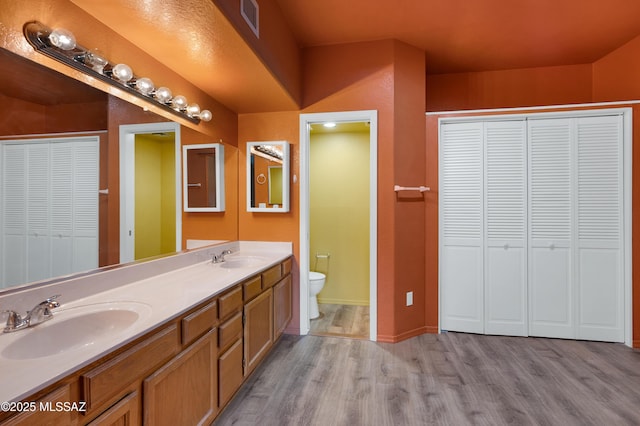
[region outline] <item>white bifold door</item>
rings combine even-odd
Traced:
[[[522,118],[514,120],[493,120],[441,123],[440,135],[440,329],[445,330],[505,335],[554,337],[624,342],[624,287],[622,115],[609,115],[562,118]]]
[[[96,268],[98,264],[98,210],[99,140],[97,136],[5,141],[0,142],[0,288],[31,282]]]

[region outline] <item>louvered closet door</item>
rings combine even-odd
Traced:
[[[2,212],[2,233],[0,237],[2,247],[0,288],[26,282],[26,265],[27,261],[26,252],[27,248],[26,241],[26,181],[27,149],[23,146],[9,146],[1,147],[2,151],[2,190],[2,202],[1,206]]]
[[[96,268],[98,264],[98,194],[99,144],[97,138],[81,138],[77,140],[72,139],[67,142],[59,142],[51,144],[51,223],[52,277]]]
[[[27,205],[26,209],[27,225],[27,282],[37,281],[51,277],[50,270],[51,266],[50,235],[50,196],[49,192],[50,182],[50,161],[49,157],[50,149],[49,144],[33,144],[27,146]]]
[[[99,162],[99,139],[95,137],[77,137],[77,138],[7,141],[0,145],[2,182],[0,180],[1,210],[1,226],[0,244],[2,248],[0,286],[9,286],[96,268],[98,264],[98,196]]]
[[[574,135],[573,119],[536,119],[529,121],[528,128],[529,163],[529,303],[529,335],[536,336],[567,338],[575,338],[573,317],[574,313],[571,239],[572,235],[572,142]]]
[[[440,172],[440,285],[441,329],[445,330],[484,333],[483,307],[484,303],[483,279],[483,123],[453,123],[442,125],[440,132],[440,160],[439,164]]]
[[[485,333],[491,334],[527,336],[527,329],[526,288],[526,167],[526,122],[522,121],[485,122],[485,303]]]
[[[577,232],[576,275],[577,289],[575,297],[577,310],[576,321],[576,338],[583,339],[619,342],[624,341],[623,243],[622,232],[623,227],[622,116],[577,118],[577,213]]]

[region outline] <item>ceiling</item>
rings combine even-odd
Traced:
[[[452,73],[591,63],[640,34],[640,1],[636,0],[347,0],[276,0],[301,47],[315,46],[394,38],[426,51],[428,74]]]
[[[323,124],[325,123],[315,123],[311,125],[310,133],[313,134],[338,133],[368,133],[370,130],[370,126],[368,122],[340,122],[334,123],[336,127],[328,127]]]
[[[279,6],[300,48],[385,39],[398,39],[425,51],[428,74],[467,72],[592,63],[640,34],[640,0],[302,0],[272,0]],[[271,71],[267,69],[211,0],[184,0],[167,2],[160,8],[150,6],[150,0],[112,0],[105,2],[90,0],[70,0],[235,112],[241,113],[295,110],[298,105]],[[13,87],[22,87],[21,96],[43,97],[42,103],[54,103],[60,91],[66,94],[67,102],[79,101],[90,94],[78,94],[76,100],[68,100],[74,90],[59,83],[44,91],[19,80]],[[4,76],[1,80],[25,78],[28,72]]]

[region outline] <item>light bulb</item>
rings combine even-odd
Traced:
[[[195,103],[193,104],[188,105],[186,111],[188,115],[192,117],[197,116],[200,114],[200,108],[198,104]]]
[[[145,95],[149,95],[154,89],[155,88],[152,80],[148,78],[144,77],[136,80],[135,85],[138,91]]]
[[[96,72],[102,73],[104,68],[108,63],[107,59],[106,59],[95,51],[86,52],[84,62],[87,65],[91,66]]]
[[[52,45],[58,48],[66,51],[74,49],[76,46],[76,40],[74,35],[69,31],[65,29],[59,28],[52,31],[48,37],[51,44]]]
[[[202,110],[199,115],[200,119],[203,121],[207,122],[211,120],[212,118],[212,113],[208,110]]]
[[[113,67],[112,72],[114,77],[118,80],[123,83],[127,82],[133,78],[133,74],[132,70],[128,65],[124,64],[118,64]]]
[[[173,107],[178,110],[183,110],[187,107],[188,103],[186,98],[184,96],[178,95],[173,98],[171,102]]]
[[[154,95],[157,100],[162,103],[168,103],[172,98],[172,93],[170,89],[166,87],[161,87],[156,90]]]

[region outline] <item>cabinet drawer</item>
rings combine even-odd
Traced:
[[[280,280],[282,274],[281,265],[279,264],[267,270],[262,273],[262,278],[263,288],[265,289],[270,287]]]
[[[150,337],[93,370],[81,375],[81,381],[85,400],[89,409],[118,396],[120,392],[138,378],[145,375],[175,355],[180,351],[179,331],[176,325],[174,324]]]
[[[231,291],[224,294],[218,298],[218,307],[219,319],[223,320],[235,312],[241,310],[243,303],[242,286],[238,286]]]
[[[262,292],[262,280],[260,275],[259,275],[247,281],[243,284],[244,294],[244,302],[248,301]]]
[[[291,273],[292,265],[292,259],[290,258],[286,260],[281,264],[282,266],[282,276],[286,276],[286,275]]]
[[[242,317],[242,313],[238,312],[235,316],[219,326],[219,342],[218,346],[222,352],[232,343],[242,336],[243,330]]]
[[[181,323],[182,335],[182,344],[187,345],[194,341],[215,325],[218,316],[217,309],[217,304],[215,301],[190,314],[183,319]]]

